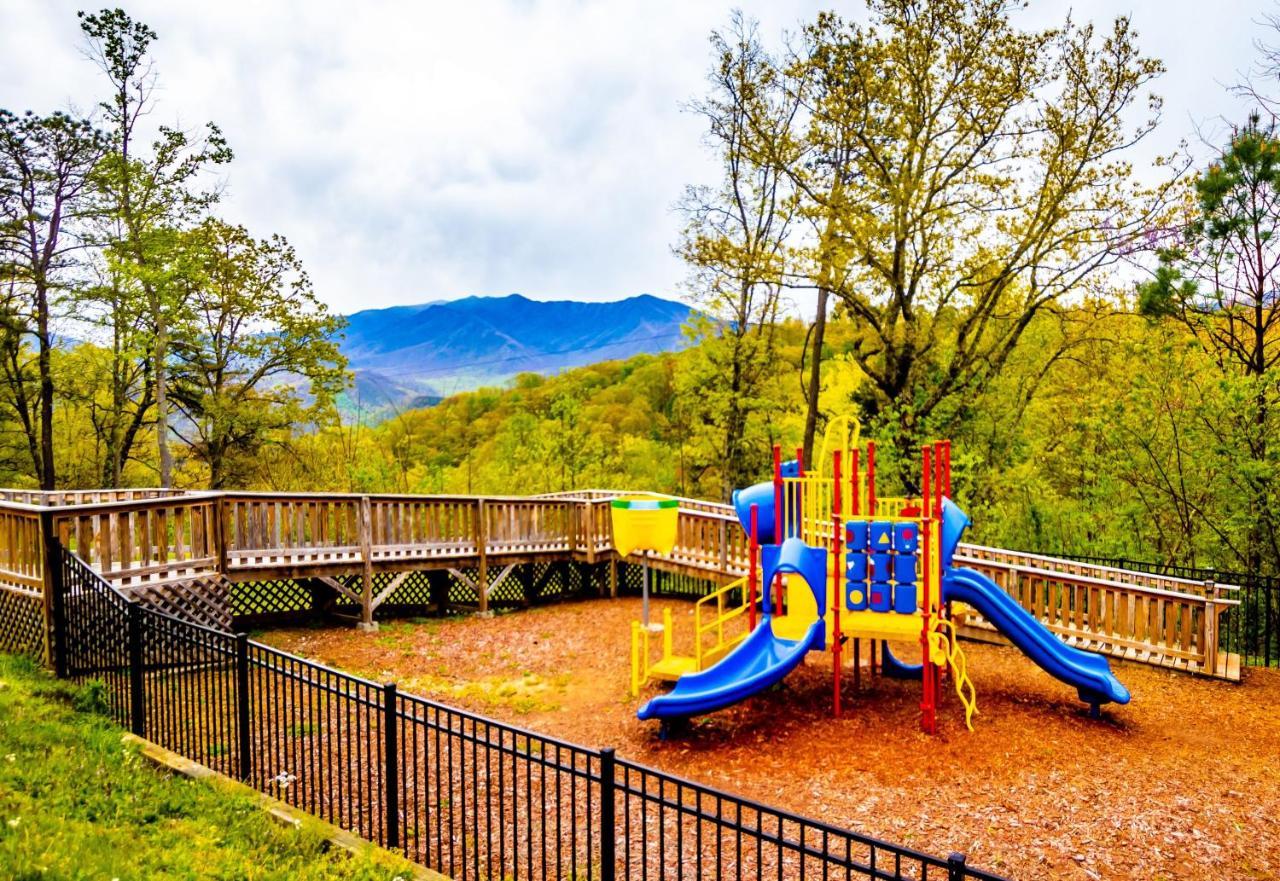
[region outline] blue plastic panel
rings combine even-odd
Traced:
[[[892,585],[884,582],[873,582],[870,587],[869,604],[872,611],[881,612],[886,612],[890,611],[892,604]]]
[[[868,609],[868,595],[867,584],[864,582],[850,582],[846,584],[846,608],[851,611],[862,611]]]
[[[893,559],[893,580],[900,584],[911,584],[917,580],[917,555],[900,553],[895,555]]]
[[[852,553],[847,555],[846,560],[846,579],[850,581],[866,581],[868,576],[868,558],[866,554],[862,553]]]
[[[853,521],[846,524],[846,540],[847,548],[851,551],[865,551],[867,547],[868,533],[868,521]]]
[[[871,580],[887,582],[893,580],[893,557],[887,553],[874,553],[869,555],[869,576]]]
[[[913,522],[894,524],[893,533],[893,547],[897,552],[912,553],[916,552],[919,542],[919,525]]]
[[[917,609],[917,592],[915,584],[900,584],[895,587],[893,607],[894,611],[901,614],[914,614]]]
[[[886,552],[892,549],[892,539],[893,523],[886,521],[871,521],[869,532],[870,549],[874,552]]]

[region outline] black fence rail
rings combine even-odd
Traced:
[[[58,547],[54,607],[54,660],[59,676],[101,684],[111,716],[137,734],[460,881],[667,879],[931,879],[1001,881],[1000,877],[969,867],[963,856],[937,857],[831,826],[618,759],[612,750],[585,748],[397,691],[396,685],[370,682],[249,640],[191,623],[131,602],[70,552]]]
[[[1052,556],[1140,572],[1236,586],[1241,589],[1230,596],[1240,600],[1240,605],[1224,613],[1220,626],[1220,645],[1223,650],[1240,654],[1242,664],[1253,666],[1274,666],[1280,663],[1280,578],[1255,574],[1113,557],[1105,557],[1056,552]]]

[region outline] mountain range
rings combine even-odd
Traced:
[[[682,348],[686,341],[681,327],[691,315],[689,306],[645,294],[613,302],[538,301],[516,294],[503,297],[476,297],[360,311],[349,315],[341,348],[355,375],[355,384],[344,409],[359,409],[366,419],[407,407],[431,405],[447,395],[488,385],[502,384],[522,372],[552,373],[590,363]]]

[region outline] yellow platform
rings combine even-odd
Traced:
[[[906,641],[919,641],[923,626],[923,617],[920,613],[904,614],[889,612],[859,611],[841,611],[840,624],[842,635],[851,638],[861,638]],[[829,626],[833,626],[832,616],[828,615]]]
[[[675,681],[685,674],[697,671],[697,660],[691,656],[673,655],[650,665],[648,669],[648,677],[665,681]]]

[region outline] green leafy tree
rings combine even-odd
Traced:
[[[318,300],[293,248],[280,235],[257,241],[243,228],[211,219],[184,235],[178,264],[185,310],[181,322],[173,327],[174,380],[172,397],[184,418],[178,434],[188,433],[187,443],[208,468],[210,488],[220,489],[242,478],[236,462],[251,459],[272,436],[286,434],[296,422],[315,422],[332,413],[333,398],[346,384],[345,362],[335,340],[343,324]],[[304,407],[303,392],[311,402]]]
[[[103,246],[111,269],[121,285],[135,287],[137,300],[151,325],[150,355],[160,482],[163,487],[172,484],[173,458],[170,446],[169,358],[172,327],[183,319],[182,285],[177,280],[180,231],[196,222],[218,198],[218,188],[206,179],[210,169],[229,162],[233,155],[218,127],[210,122],[201,138],[163,125],[148,149],[140,144],[139,122],[152,110],[156,78],[147,51],[158,35],[144,23],[133,20],[122,9],[104,10],[94,14],[79,13],[81,28],[88,42],[88,53],[110,83],[110,98],[101,104],[110,138],[110,148],[95,177],[103,214],[111,221]],[[118,316],[129,324],[131,315]]]
[[[738,18],[729,34],[712,34],[714,65],[709,77],[710,95],[691,107],[706,120],[708,141],[720,164],[723,179],[715,186],[689,187],[681,206],[688,220],[678,251],[691,268],[692,299],[705,316],[690,324],[694,338],[704,341],[702,372],[686,377],[691,420],[711,428],[714,441],[712,456],[705,456],[699,470],[714,469],[720,479],[718,494],[725,499],[753,473],[768,444],[758,444],[755,423],[769,415],[763,389],[771,381],[775,328],[789,255],[788,236],[795,218],[795,202],[790,197],[785,175],[760,153],[754,133],[767,126],[777,138],[791,125],[799,106],[775,90],[760,87],[774,65],[752,28]]]
[[[0,270],[7,278],[0,279],[6,285],[4,374],[9,391],[8,402],[16,412],[27,436],[32,465],[43,489],[54,489],[57,483],[53,437],[55,387],[52,368],[52,322],[57,302],[74,282],[77,253],[85,247],[75,227],[78,216],[86,210],[91,173],[105,149],[104,137],[88,122],[58,112],[44,117],[29,112],[21,116],[0,109]],[[36,352],[36,392],[28,392],[28,371],[23,367],[24,349],[28,336],[34,337]]]
[[[1272,443],[1280,377],[1280,205],[1280,143],[1274,123],[1264,123],[1256,115],[1234,133],[1218,157],[1193,181],[1183,222],[1173,243],[1164,249],[1153,279],[1139,287],[1140,306],[1148,316],[1177,319],[1187,326],[1212,357],[1240,405],[1218,428],[1218,442],[1240,455],[1232,472],[1245,494],[1252,527],[1241,562],[1251,570],[1280,566],[1280,543],[1274,511],[1277,474],[1276,452]]]
[[[795,89],[806,105],[806,134],[823,153],[840,156],[840,187],[832,187],[828,177],[793,167],[790,177],[809,200],[838,220],[829,250],[839,268],[826,276],[858,331],[851,351],[867,379],[862,402],[865,412],[888,426],[906,462],[948,398],[976,394],[998,373],[1037,314],[1069,291],[1079,290],[1120,258],[1159,201],[1133,184],[1124,151],[1153,128],[1160,101],[1144,92],[1163,66],[1139,53],[1129,21],[1120,17],[1104,35],[1068,21],[1058,28],[1030,33],[1015,28],[1004,0],[874,0],[865,25],[824,13],[804,31],[806,47]],[[1132,128],[1126,120],[1145,97],[1151,117]]]

